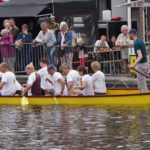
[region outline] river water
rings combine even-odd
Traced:
[[[0,106],[0,150],[150,150],[150,109],[130,108],[105,108],[93,106],[82,107],[80,106],[53,106],[33,107],[29,107],[23,108],[19,106],[18,107]]]

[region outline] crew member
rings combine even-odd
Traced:
[[[40,62],[40,66],[41,68],[37,73],[40,75],[41,79],[41,84],[42,94],[45,95],[49,94],[50,90],[51,90],[52,86],[49,82],[48,83],[46,79],[50,76],[49,75],[47,69],[48,63],[49,65],[48,59],[44,58],[41,58]]]
[[[78,70],[79,73],[82,78],[81,79],[81,86],[79,86],[79,89],[83,90],[81,91],[81,95],[86,96],[90,96],[94,95],[94,89],[91,76],[88,74],[87,73],[87,69],[84,67],[79,67]]]
[[[147,57],[145,45],[143,41],[144,40],[139,39],[137,36],[137,31],[135,29],[131,29],[129,33],[130,37],[134,42],[134,47],[135,53],[137,57],[136,61],[133,63],[135,64],[129,65],[130,70],[131,69],[135,67],[138,68],[136,69],[142,73],[147,74],[148,72],[148,66]],[[141,93],[147,93],[148,91],[148,89],[146,81],[146,77],[139,73],[137,73],[138,85],[138,89],[139,89]]]
[[[80,77],[79,73],[75,70],[72,70],[71,67],[66,64],[62,65],[61,68],[62,74],[67,76],[67,86],[69,94],[69,95],[73,95],[75,87],[80,85]]]
[[[32,63],[31,63],[25,67],[27,68],[25,69],[27,74],[29,75],[28,79],[27,84],[25,84],[23,85],[24,89],[22,96],[23,94],[23,96],[27,94],[27,92],[29,96],[38,96],[42,95],[41,84],[41,78],[39,74],[37,73],[36,72],[34,67]]]
[[[107,91],[105,79],[105,74],[104,73],[100,71],[100,63],[96,61],[92,63],[91,66],[92,69],[94,73],[92,76],[92,79],[94,87],[95,95],[107,94],[106,93]]]
[[[16,78],[14,73],[9,70],[9,67],[7,63],[5,62],[4,62],[0,64],[0,70],[3,74],[2,73],[2,77],[0,85],[1,95],[4,96],[14,96],[16,92]]]
[[[57,72],[55,66],[53,65],[49,65],[47,69],[49,74],[51,75],[52,79],[52,81],[49,81],[53,83],[54,91],[54,93],[53,94],[57,96],[66,95],[68,95],[67,89],[64,78],[63,77],[61,74],[62,73]]]

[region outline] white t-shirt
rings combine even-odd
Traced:
[[[36,76],[35,72],[34,72],[30,74],[28,78],[27,84],[29,85],[33,85],[33,84],[36,80]]]
[[[16,90],[16,85],[15,87],[16,83],[16,79],[15,74],[9,71],[5,73],[3,73],[1,82],[5,82],[6,83],[2,89],[1,91],[1,95],[4,96],[10,96],[15,94]]]
[[[22,87],[20,83],[16,80],[16,92],[17,90],[20,91],[22,90]]]
[[[109,48],[109,46],[107,42],[105,41],[103,44],[101,40],[97,40],[95,44],[94,51],[95,51],[100,48]]]
[[[29,85],[33,85],[33,84],[36,80],[36,76],[35,72],[34,72],[30,74],[28,78],[27,84]],[[29,90],[28,93],[29,96],[32,96],[31,90]]]
[[[105,74],[103,72],[99,71],[97,71],[97,72],[93,74],[92,79],[94,87],[95,92],[98,93],[106,93],[107,89],[106,88],[105,78]]]
[[[53,85],[55,91],[55,95],[60,95],[61,93],[61,85],[58,81],[59,79],[63,79],[64,81],[63,75],[62,77],[61,73],[57,72],[55,72],[52,77]],[[68,95],[67,88],[65,84],[65,88],[63,94],[64,95]]]
[[[79,73],[75,70],[72,70],[68,73],[67,78],[67,84],[69,82],[73,82],[73,86],[76,87],[74,86],[79,86],[80,84],[80,77]]]
[[[94,95],[94,88],[92,83],[92,79],[90,75],[86,74],[88,75],[84,75],[82,78],[82,81],[86,82],[87,85],[86,86],[83,90],[82,93],[84,96],[93,95]]]
[[[46,90],[50,90],[52,86],[50,83],[46,81],[47,78],[51,78],[49,76],[51,75],[48,74],[47,67],[45,67],[41,69],[37,72],[40,76],[41,78],[41,89]]]

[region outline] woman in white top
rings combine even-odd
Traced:
[[[96,61],[92,63],[91,66],[94,73],[92,77],[93,84],[94,88],[95,95],[97,95],[106,94],[107,90],[106,88],[105,75],[104,73],[100,71],[100,63]]]
[[[109,46],[106,40],[106,36],[104,35],[103,34],[100,38],[100,40],[97,40],[95,44],[94,51],[97,51],[101,49],[99,48],[109,48]]]
[[[82,78],[81,79],[81,86],[79,87],[82,91],[81,95],[82,94],[84,96],[90,96],[94,95],[94,88],[92,83],[92,79],[90,75],[86,73],[88,72],[87,71],[85,67],[79,67],[78,70],[79,73]]]

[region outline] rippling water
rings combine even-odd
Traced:
[[[16,107],[0,106],[0,150],[41,150],[141,150],[150,149],[150,109],[144,109],[122,108],[123,109],[115,108],[85,107],[54,106],[34,107],[24,108],[20,107]]]

